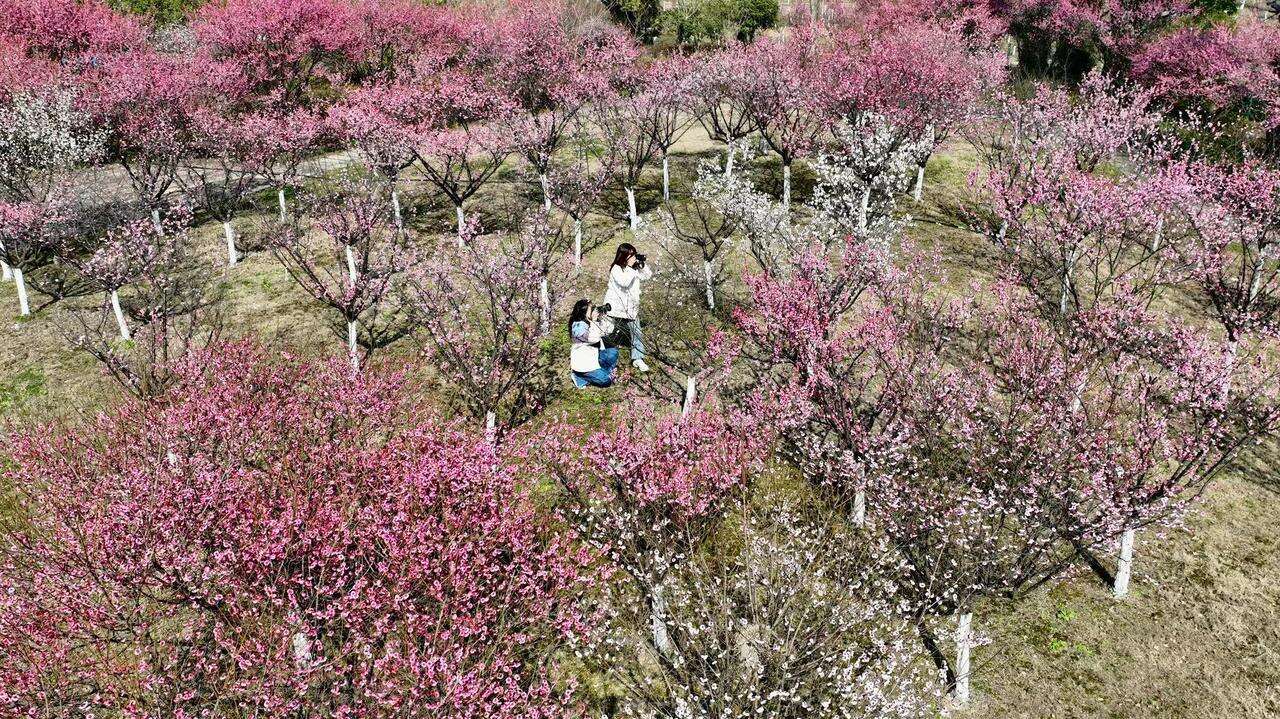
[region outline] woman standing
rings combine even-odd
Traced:
[[[636,249],[631,243],[623,243],[618,246],[610,272],[604,301],[610,308],[608,313],[615,325],[614,331],[606,340],[607,344],[614,347],[621,346],[631,347],[631,364],[640,372],[648,372],[649,368],[644,361],[643,337],[638,317],[641,294],[641,282],[652,278],[652,270],[648,267],[644,256],[638,254]]]

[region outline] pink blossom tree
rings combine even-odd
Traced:
[[[360,153],[362,163],[373,173],[384,180],[389,189],[396,226],[403,226],[403,209],[400,202],[399,187],[401,175],[418,159],[413,149],[425,131],[439,125],[441,108],[434,106],[426,92],[416,84],[395,82],[369,85],[355,89],[329,111],[327,118],[328,125],[339,139]]]
[[[176,367],[180,380],[163,402],[129,402],[70,433],[49,426],[7,439],[8,475],[20,513],[5,513],[0,651],[5,711],[127,711],[143,716],[222,713],[378,715],[390,710],[454,717],[572,716],[579,708],[557,683],[556,648],[585,629],[575,596],[585,585],[585,553],[571,548],[535,512],[529,496],[487,444],[426,413],[405,373],[383,371],[353,377],[344,362],[309,362],[240,342],[193,357]]]
[[[1280,201],[1280,174],[1258,161],[1252,160],[1237,166],[1219,166],[1207,163],[1194,163],[1186,168],[1192,194],[1178,208],[1187,235],[1177,247],[1190,274],[1190,285],[1211,317],[1224,330],[1231,356],[1237,354],[1241,342],[1260,339],[1273,341],[1280,336]]]
[[[494,71],[497,83],[519,108],[511,119],[513,137],[519,153],[537,175],[543,192],[544,209],[551,210],[546,176],[557,152],[571,135],[576,134],[583,110],[593,101],[613,95],[631,72],[637,55],[635,44],[624,32],[611,26],[590,28],[587,32],[576,32],[562,23],[562,3],[545,0],[526,0],[515,4],[494,21],[498,47],[494,48],[499,58]]]
[[[0,35],[19,40],[29,56],[46,59],[75,71],[89,70],[113,54],[140,47],[144,40],[144,28],[135,20],[112,10],[106,3],[98,0],[5,0],[0,6]]]
[[[567,425],[534,440],[526,452],[554,475],[561,489],[561,513],[587,544],[611,563],[637,590],[646,611],[647,643],[659,662],[678,662],[667,625],[663,585],[670,572],[708,541],[733,497],[742,495],[752,474],[760,469],[773,435],[764,423],[741,411],[698,409],[682,417],[660,414],[654,405],[638,402],[631,412],[615,412],[611,430],[599,431],[582,442],[580,429]]]
[[[238,242],[234,221],[266,180],[265,168],[272,160],[267,139],[259,135],[262,130],[273,131],[258,123],[242,122],[240,118],[206,110],[200,110],[192,114],[194,155],[183,160],[176,180],[186,196],[200,210],[206,212],[221,223],[226,244],[228,266],[235,266],[249,247],[242,241]]]
[[[922,194],[925,164],[933,152],[974,114],[984,95],[1003,80],[1003,70],[983,33],[971,34],[968,20],[921,18],[911,13],[894,22],[890,21],[902,15],[901,8],[878,21],[870,21],[836,33],[821,62],[820,81],[815,82],[815,92],[824,94],[832,110],[854,126],[876,124],[891,128],[895,145],[913,145],[916,158],[915,196]]]
[[[474,223],[465,229],[464,242],[451,251],[442,247],[413,274],[409,296],[418,338],[428,363],[438,371],[446,398],[461,412],[477,423],[483,422],[492,439],[499,441],[512,429],[536,416],[548,405],[562,381],[563,358],[555,354],[543,330],[564,283],[552,249],[557,243],[553,231],[543,222],[526,223],[514,237],[477,237]]]
[[[688,111],[693,99],[696,83],[694,62],[689,58],[674,56],[656,60],[644,69],[641,80],[643,93],[651,99],[643,107],[644,113],[639,119],[652,137],[661,155],[663,182],[663,201],[670,201],[670,151],[696,120]]]
[[[1188,109],[1213,118],[1240,114],[1257,116],[1267,129],[1274,129],[1280,121],[1280,78],[1275,68],[1280,55],[1280,37],[1271,26],[1255,21],[1235,25],[1213,24],[1206,27],[1190,26],[1179,28],[1143,47],[1133,58],[1130,74],[1153,91],[1167,107]],[[1259,114],[1251,105],[1261,106]]]
[[[741,89],[743,105],[756,130],[781,160],[783,173],[782,201],[785,206],[790,206],[792,164],[795,159],[812,151],[822,135],[830,130],[835,121],[830,92],[823,87],[821,40],[812,26],[797,29],[787,40],[761,39],[743,49],[739,57],[744,66],[740,72],[746,83]]]
[[[616,158],[615,178],[625,193],[627,200],[627,214],[631,230],[636,231],[640,226],[640,215],[636,195],[636,190],[646,169],[661,156],[662,150],[645,119],[663,110],[655,106],[665,104],[665,99],[660,94],[641,93],[628,97],[622,97],[601,103],[596,106],[593,119],[603,134],[602,140],[608,145],[610,155]]]
[[[743,102],[740,90],[750,80],[742,74],[741,56],[744,51],[740,45],[734,44],[716,53],[697,57],[698,69],[694,77],[694,87],[689,96],[688,111],[698,118],[698,122],[713,140],[724,143],[727,147],[725,174],[732,174],[734,163],[735,146],[754,131],[754,124]]]
[[[46,202],[0,202],[0,260],[11,274],[16,287],[20,315],[25,316],[32,313],[27,284],[27,275],[48,265],[57,257],[57,226],[63,219],[65,208],[61,201]]]
[[[100,306],[73,307],[66,318],[56,318],[57,330],[72,348],[88,354],[127,392],[139,398],[159,397],[177,381],[177,364],[186,356],[217,342],[223,331],[222,290],[217,283],[218,277],[190,253],[189,213],[180,207],[164,219],[161,229],[146,220],[127,223],[113,231],[88,255],[68,259],[94,287],[110,293]],[[129,339],[121,338],[127,330]]]
[[[106,294],[106,301],[117,323],[121,340],[130,341],[132,337],[121,300],[120,290],[146,275],[174,262],[176,256],[181,250],[174,245],[174,240],[165,238],[169,235],[181,235],[184,228],[184,214],[180,212],[174,217],[164,219],[159,227],[150,219],[129,222],[108,231],[102,243],[86,256],[64,251],[63,256],[77,267],[78,271],[100,291]]]
[[[588,214],[598,207],[607,189],[614,182],[615,160],[610,152],[592,153],[590,138],[583,138],[573,149],[575,156],[572,161],[553,164],[547,171],[547,186],[551,205],[569,217],[573,224],[573,262],[580,268],[583,253],[601,245],[604,238],[593,239],[584,235],[584,222]]]
[[[259,143],[259,171],[276,189],[280,221],[285,222],[288,218],[286,191],[298,186],[304,163],[315,150],[325,131],[323,116],[306,110],[296,110],[291,112],[271,112],[253,113],[235,118],[242,127],[242,132],[250,133],[257,138]]]
[[[230,100],[285,113],[320,102],[321,87],[337,85],[355,64],[365,59],[369,48],[356,5],[338,0],[308,1],[225,0],[201,6],[192,20],[192,28],[204,56],[201,60],[224,75],[240,92]]]
[[[97,124],[107,129],[107,151],[123,169],[138,199],[159,225],[159,215],[166,195],[175,183],[180,164],[193,150],[192,112],[201,88],[190,57],[164,54],[150,50],[140,50],[118,56],[107,65],[86,100]]]
[[[337,336],[345,338],[352,369],[359,370],[363,358],[405,336],[413,329],[405,310],[398,301],[417,259],[405,235],[396,225],[391,206],[380,185],[371,182],[345,181],[331,189],[306,196],[302,203],[302,216],[307,218],[279,228],[269,242],[275,256],[304,291],[337,313],[339,321],[332,326]]]

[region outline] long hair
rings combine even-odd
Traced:
[[[572,327],[575,322],[588,322],[588,316],[590,300],[585,298],[577,301],[572,308],[567,324],[571,341],[573,338],[573,331]]]
[[[624,242],[618,246],[612,266],[616,266],[626,268],[628,260],[637,254],[637,250],[632,244]]]

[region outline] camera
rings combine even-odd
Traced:
[[[598,313],[602,314],[606,314],[610,312],[612,308],[610,303],[604,303],[596,307]]]
[[[645,267],[646,262],[647,258],[645,255],[637,253],[635,256],[635,266],[637,269],[641,269]]]

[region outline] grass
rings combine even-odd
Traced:
[[[1185,527],[1159,535],[1152,531],[1139,534],[1132,595],[1119,602],[1090,574],[1078,574],[1013,606],[992,603],[978,609],[974,628],[992,641],[975,651],[974,705],[958,716],[1014,718],[1156,717],[1246,719],[1280,716],[1280,517],[1280,477],[1276,470],[1280,449],[1265,447],[1249,455],[1211,488]],[[119,392],[88,357],[69,351],[55,329],[62,310],[55,307],[30,320],[6,319],[0,354],[0,419],[22,423],[95,411],[118,399]],[[229,293],[228,331],[232,336],[251,333],[267,343],[306,353],[340,352],[342,345],[326,324],[324,312],[300,292],[274,258],[259,252],[225,275]],[[957,141],[929,163],[923,203],[904,199],[902,209],[916,219],[909,232],[919,248],[936,256],[949,277],[949,290],[964,293],[974,280],[989,278],[992,259],[983,240],[966,228],[966,179],[976,160],[973,149]],[[588,228],[607,243],[586,258],[575,296],[598,296],[603,289],[598,270],[607,263],[612,241],[630,233],[610,218],[595,217]],[[567,387],[552,409],[582,418],[584,425],[595,426],[625,389],[579,391]],[[676,193],[684,193],[700,157],[716,150],[696,134],[681,144],[672,166]],[[222,257],[221,227],[209,222],[194,234],[213,259]],[[453,211],[425,202],[417,221],[449,227]],[[17,309],[13,285],[0,285],[0,312]],[[253,217],[236,221],[240,232],[255,232]],[[485,194],[468,205],[480,209],[494,198]],[[690,288],[689,307],[700,305],[696,288]],[[650,202],[655,194],[651,183],[640,196]],[[803,172],[797,171],[797,192],[803,192]],[[274,212],[272,195],[263,212]]]

